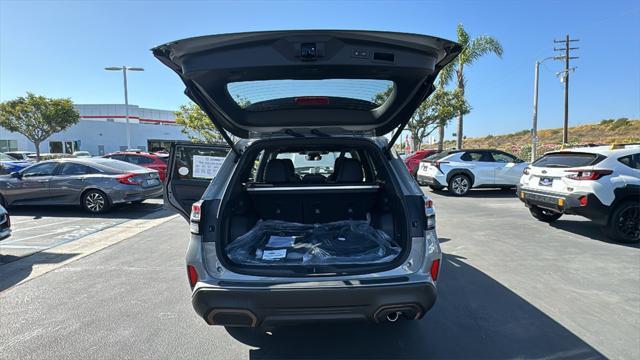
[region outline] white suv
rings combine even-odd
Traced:
[[[422,185],[427,185],[434,190],[441,190],[446,186],[451,194],[458,196],[464,196],[473,188],[481,187],[490,188],[512,188],[516,187],[524,169],[529,165],[515,156],[499,150],[489,149],[467,149],[446,151],[433,155],[421,161],[417,174],[417,182]]]
[[[531,214],[540,221],[553,222],[565,214],[572,214],[584,216],[604,227],[609,237],[620,242],[640,242],[640,146],[628,145],[622,148],[598,147],[577,148],[547,153],[526,169],[518,187],[518,196],[530,210]]]

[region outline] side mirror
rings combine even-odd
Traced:
[[[22,178],[22,177],[21,173],[16,171],[16,172],[9,173],[11,174],[9,175],[13,178]]]

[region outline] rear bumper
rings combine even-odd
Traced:
[[[125,189],[116,191],[110,194],[113,203],[119,203],[137,201],[153,198],[157,197],[162,196],[163,191],[163,187],[160,185],[149,188],[135,187],[132,189]],[[123,186],[129,186],[128,184]]]
[[[256,327],[307,322],[330,321],[369,321],[376,322],[383,321],[389,313],[401,312],[404,318],[419,319],[434,305],[437,295],[436,289],[431,282],[421,282],[398,285],[362,286],[347,286],[335,288],[297,288],[293,289],[273,288],[247,289],[212,287],[196,288],[192,298],[192,303],[195,310],[209,325],[242,326]]]
[[[532,190],[518,186],[517,190],[517,194],[520,200],[524,202],[527,207],[532,206],[537,206],[560,213],[583,216],[591,220],[600,225],[606,225],[608,221],[608,217],[610,213],[610,207],[605,205],[592,193],[582,193],[560,194],[536,190]],[[587,202],[584,206],[580,204],[580,199],[585,197]]]
[[[417,180],[420,185],[426,185],[440,187],[444,187],[447,185],[442,184],[439,180],[433,177],[418,174],[417,176]]]

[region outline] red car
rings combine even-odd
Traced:
[[[411,174],[411,175],[415,177],[421,160],[439,152],[436,150],[431,149],[427,150],[419,150],[411,154],[404,159],[404,163],[407,168]]]
[[[103,157],[113,159],[124,161],[130,163],[147,168],[157,170],[159,175],[160,180],[164,182],[166,177],[167,165],[168,156],[143,152],[115,152],[103,156]]]

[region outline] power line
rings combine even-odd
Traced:
[[[563,80],[565,86],[564,93],[564,112],[563,133],[562,144],[568,144],[568,109],[569,75],[569,71],[575,71],[576,67],[570,68],[570,60],[580,58],[576,56],[571,56],[570,51],[579,49],[579,47],[571,47],[571,43],[580,41],[577,39],[571,39],[569,35],[567,34],[564,40],[554,40],[554,43],[560,43],[565,45],[561,48],[554,47],[554,51],[559,51],[564,52],[564,55],[552,57],[555,60],[564,60],[565,64],[564,71],[560,72],[562,82]]]

